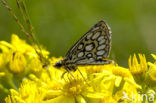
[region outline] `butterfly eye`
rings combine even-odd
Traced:
[[[58,68],[62,67],[62,61],[57,62],[54,66],[54,67]]]

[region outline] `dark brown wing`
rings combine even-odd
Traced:
[[[84,36],[82,36],[80,40],[76,42],[74,46],[68,51],[65,57],[65,58],[74,62],[77,62],[82,60],[82,61],[86,60],[90,60],[93,61],[98,60],[103,58],[107,58],[109,57],[109,53],[111,48],[111,31],[108,25],[103,21],[100,21],[92,27]]]

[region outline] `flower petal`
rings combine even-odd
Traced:
[[[77,102],[78,100],[78,103],[86,103],[85,99],[80,95],[76,96],[76,98]]]
[[[53,99],[43,101],[43,103],[75,103],[75,99],[74,98],[69,96],[70,97],[64,96],[59,96]]]

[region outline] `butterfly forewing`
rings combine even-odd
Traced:
[[[65,58],[67,58],[67,60],[76,64],[96,64],[104,62],[107,62],[105,61],[100,61],[104,58],[108,58],[111,47],[111,31],[108,25],[103,21],[99,21],[98,23],[93,26],[95,27],[93,27],[82,37],[81,38],[67,53]]]

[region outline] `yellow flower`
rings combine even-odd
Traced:
[[[45,69],[42,73],[40,78],[38,78],[32,74],[28,77],[34,81],[25,80],[20,88],[19,92],[16,93],[16,95],[11,92],[11,96],[9,96],[6,98],[6,102],[9,103],[9,100],[12,99],[16,101],[22,101],[27,103],[28,102],[35,101],[34,98],[39,101],[38,102],[38,103],[42,102],[49,103],[58,103],[62,102],[67,103],[77,103],[75,102],[82,103],[89,103],[87,102],[93,103],[100,101],[101,101],[103,97],[104,99],[105,93],[101,93],[99,92],[93,91],[92,87],[87,84],[87,83],[82,77],[79,72],[79,71],[74,72],[73,75],[76,77],[74,78],[67,74],[64,76],[65,80],[60,78],[63,72],[52,67],[53,68],[49,68],[50,75],[49,76]],[[52,77],[49,77],[50,76]],[[32,93],[33,92],[35,93]],[[111,98],[111,95],[110,96]]]
[[[67,73],[64,75],[64,79],[62,78],[61,77],[64,72],[61,70],[64,68],[60,69],[55,69],[55,68],[51,66],[48,68],[48,72],[47,70],[42,70],[40,76],[35,76],[34,74],[30,74],[29,77],[31,81],[27,80],[29,82],[23,82],[19,92],[16,93],[19,95],[14,96],[14,94],[12,94],[6,98],[6,102],[9,103],[7,102],[11,99],[18,101],[22,101],[25,102],[29,100],[31,96],[34,97],[35,94],[35,98],[40,101],[37,102],[54,103],[58,103],[62,102],[67,103],[101,103],[116,102],[122,99],[123,95],[121,91],[125,91],[128,95],[128,96],[132,95],[129,93],[133,91],[132,90],[136,93],[136,88],[140,87],[135,83],[131,74],[128,69],[110,64],[109,65],[97,66],[82,66],[78,68],[75,72],[70,72],[73,74]],[[36,92],[32,94],[31,93],[32,89],[30,87],[32,86]],[[50,59],[58,62],[58,59],[54,58]],[[41,95],[37,96],[36,97],[35,93],[41,93]],[[30,101],[35,101],[32,97]],[[129,88],[131,85],[132,89],[130,91]],[[116,95],[120,93],[121,93],[120,96]],[[115,90],[115,94],[113,96],[113,94]],[[105,99],[105,98],[109,98],[110,99]],[[123,81],[125,81],[124,85]],[[89,73],[87,72],[90,71]],[[24,91],[26,92],[21,92]]]
[[[133,85],[133,87],[135,87],[135,88],[140,88],[141,89],[141,86],[139,86],[138,84],[136,84],[131,73],[130,72],[128,69],[121,67],[118,66],[113,69],[113,74],[115,74],[117,77],[122,77],[123,80],[129,84]],[[118,82],[117,83],[118,83]],[[120,82],[119,82],[120,83]],[[119,84],[118,85],[119,85]],[[118,87],[118,86],[117,86]]]
[[[57,58],[53,57],[49,60],[51,65],[44,69],[41,64],[44,59],[40,58],[42,55],[38,55],[32,46],[29,45],[24,41],[14,34],[12,36],[12,42],[10,43],[3,41],[0,42],[0,49],[3,51],[0,54],[0,62],[4,59],[10,57],[5,61],[0,63],[0,83],[2,78],[8,76],[7,80],[6,80],[11,88],[10,93],[5,99],[5,103],[115,103],[120,102],[125,103],[129,102],[130,103],[140,103],[141,97],[138,92],[143,93],[148,93],[150,96],[153,95],[156,88],[150,85],[155,83],[156,73],[156,64],[149,62],[149,68],[147,67],[147,63],[144,55],[139,54],[140,63],[137,59],[135,54],[132,59],[130,55],[129,62],[129,69],[116,65],[112,63],[107,65],[79,66],[75,72],[71,71],[66,73],[63,73],[67,71],[63,68],[59,69],[54,68],[53,65],[62,58]],[[145,82],[141,84],[137,81],[135,82],[136,79],[135,76],[139,76],[145,73],[144,78]],[[43,52],[43,56],[48,58],[48,54],[49,52],[45,50],[41,51],[36,47],[35,47],[38,53]],[[5,84],[0,84],[0,89],[5,93],[8,94],[8,88],[5,88]],[[133,95],[136,95],[135,100],[133,100]],[[16,73],[20,74],[17,76],[14,74]],[[129,98],[125,98],[125,93],[126,95]],[[154,54],[151,55],[155,58]],[[147,83],[148,79],[150,81]],[[148,92],[150,90],[153,92]],[[140,85],[136,84],[139,83]]]
[[[11,45],[4,41],[0,41],[0,51],[1,49],[2,53],[0,53],[0,69],[4,69],[6,64],[9,62],[9,56],[10,52],[9,54],[9,48],[5,46],[8,45],[6,46],[11,46]]]
[[[44,102],[57,103],[63,102],[66,103],[70,102],[73,103],[77,103],[75,102],[82,103],[87,103],[89,100],[89,102],[98,101],[104,97],[104,93],[97,92],[93,90],[93,88],[89,85],[87,83],[85,79],[87,75],[86,74],[84,71],[81,71],[82,75],[80,74],[78,70],[71,73],[74,75],[74,79],[71,74],[68,74],[64,75],[64,79],[61,79],[61,76],[63,72],[58,73],[59,70],[57,70],[53,68],[54,69],[50,69],[51,71],[50,70],[51,75],[56,76],[51,78],[54,80],[56,80],[59,82],[52,81],[51,84],[53,83],[53,86],[50,87],[53,87],[49,90],[47,90],[47,92],[46,97],[45,95],[46,101]],[[84,78],[82,76],[83,74]],[[55,72],[56,71],[58,72]]]
[[[155,62],[154,63],[148,62],[148,65],[151,67],[148,69],[154,69],[155,68],[156,69],[156,55],[152,54],[151,53],[152,56],[155,60]]]
[[[128,69],[122,67],[110,65],[106,65],[108,66],[103,66],[104,69],[103,70],[101,73],[95,73],[93,77],[96,77],[93,79],[92,77],[92,80],[91,81],[94,88],[94,90],[102,92],[109,91],[110,96],[110,102],[111,100],[113,101],[117,101],[115,102],[122,100],[122,99],[124,96],[123,92],[127,94],[129,98],[132,98],[132,93],[136,95],[138,94],[137,92],[137,88],[142,89],[140,88],[142,87],[135,83],[135,82],[132,75]],[[106,103],[109,102],[109,100],[105,100]],[[105,67],[110,67],[108,68]],[[125,100],[128,101],[130,100]],[[109,69],[111,70],[108,70]]]
[[[134,75],[138,75],[143,74],[147,72],[147,64],[145,56],[146,55],[138,54],[139,55],[140,63],[138,63],[138,61],[136,57],[136,54],[134,54],[133,59],[130,55],[129,62],[129,68],[132,74]]]
[[[154,59],[155,61],[156,59],[156,55],[155,54],[151,54]]]
[[[25,41],[20,39],[16,34],[12,34],[11,41],[11,43],[13,51],[17,51],[17,52],[29,54],[29,53],[33,54],[31,53],[36,54],[34,48],[26,43]]]
[[[101,100],[97,103],[117,103],[117,99],[116,101],[112,96],[107,93],[105,95],[104,93],[104,98],[100,99]]]
[[[0,72],[0,77],[5,76],[5,72]]]
[[[61,103],[59,102],[68,103],[86,103],[90,102],[94,103],[94,101],[99,101],[104,97],[104,93],[101,93],[93,91],[92,87],[88,86],[84,81],[84,80],[76,78],[77,79],[72,79],[64,84],[62,89],[53,91],[54,92],[49,92],[48,91],[47,96],[51,96],[51,99],[50,97],[44,102],[47,103]]]
[[[19,92],[16,91],[12,89],[10,89],[11,95],[12,96],[9,96],[5,99],[6,103],[41,103],[43,98],[44,94],[43,90],[40,88],[38,88],[37,84],[32,81],[26,80],[24,80],[20,88],[19,87]]]
[[[34,73],[36,73],[41,72],[42,68],[43,70],[42,65],[39,59],[37,58],[33,58],[31,59],[30,59],[28,63],[27,68],[33,72]]]
[[[148,61],[149,69],[147,76],[148,78],[147,79],[148,85],[151,85],[155,86],[156,82],[156,62],[153,63],[149,62]],[[153,57],[156,61],[156,58],[154,57],[156,57],[153,53],[152,55]]]
[[[27,64],[27,62],[24,56],[19,52],[14,52],[11,56],[10,60],[10,64],[9,67],[10,65],[10,70],[14,73],[22,73],[24,70]]]
[[[149,76],[152,82],[153,80],[154,84],[153,82],[154,86],[156,82],[156,69],[150,69],[148,73]]]
[[[3,67],[7,64],[4,62],[3,54],[0,54],[0,69],[5,68]]]
[[[9,68],[12,72],[17,73],[23,72],[26,68],[32,70],[33,72],[37,72],[41,71],[42,65],[40,60],[41,60],[40,56],[42,57],[46,57],[47,59],[47,57],[49,53],[49,52],[43,49],[42,50],[42,51],[39,50],[37,46],[35,47],[33,47],[28,44],[23,40],[20,39],[16,34],[12,34],[11,41],[11,43],[8,43],[4,41],[0,41],[0,48],[2,51],[2,53],[0,53],[0,69],[5,67],[9,61],[9,67],[11,68]],[[42,52],[42,55],[37,55],[41,53],[39,52]],[[29,71],[28,69],[27,71]]]
[[[42,57],[47,57],[49,53],[49,52],[45,50],[41,47],[39,47],[43,50],[41,52],[36,45],[35,49],[33,48],[35,47],[28,44],[23,40],[20,39],[17,35],[13,34],[12,33],[11,42],[12,43],[9,43],[5,41],[0,41],[0,78],[1,98],[5,97],[7,96],[9,92],[7,91],[11,88],[17,90],[21,84],[23,78],[27,78],[27,76],[31,73],[35,73],[33,74],[39,75],[43,68],[42,67],[41,60],[40,62],[40,57],[37,53],[43,52],[42,53]]]

